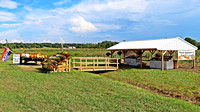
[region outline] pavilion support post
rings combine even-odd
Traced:
[[[142,60],[143,62],[142,57],[142,53],[140,56],[140,68],[141,70],[143,66],[142,65]]]
[[[140,58],[140,69],[142,69],[143,68],[142,63],[143,62],[142,55],[145,51],[146,50],[142,50],[138,52],[141,52],[140,56],[139,54]]]
[[[193,61],[193,70],[195,67],[195,63],[196,57]],[[194,53],[196,54],[196,52]],[[195,55],[195,56],[196,56],[197,55]]]
[[[163,72],[164,68],[164,54],[168,51],[162,51],[161,54],[162,52],[161,64],[161,69]]]
[[[178,51],[176,52],[177,56],[177,70],[179,66],[179,60],[178,55]]]
[[[195,58],[193,61],[193,70],[195,67]]]
[[[112,58],[115,51],[111,51],[111,58]]]
[[[124,60],[124,64],[125,62],[125,58],[127,51],[121,51],[123,52]]]

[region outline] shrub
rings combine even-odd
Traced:
[[[136,54],[138,55],[142,55],[144,53],[141,51],[137,51]]]
[[[106,55],[109,56],[112,54],[109,52],[107,52]]]
[[[162,55],[162,53],[158,52],[160,53],[156,53],[156,57],[161,57]]]
[[[120,57],[122,53],[123,52],[119,51],[117,53]]]

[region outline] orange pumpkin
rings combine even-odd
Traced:
[[[35,54],[41,56],[41,53],[37,53]]]
[[[25,53],[21,53],[20,56],[21,58],[23,54],[24,56],[25,54]]]
[[[44,58],[44,55],[41,55],[42,58]]]
[[[37,56],[38,55],[33,55],[33,58],[36,58]]]
[[[29,57],[32,58],[33,58],[33,55],[31,53]]]
[[[41,56],[38,54],[35,56],[38,58]]]

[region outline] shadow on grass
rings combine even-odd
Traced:
[[[41,68],[36,68],[37,71],[35,72],[40,73],[46,73],[47,75],[47,71],[45,71]]]
[[[119,70],[129,70],[134,68],[135,69],[141,69],[140,66],[131,66],[127,64],[120,64],[119,66]],[[113,71],[91,71],[88,73],[101,74],[108,73],[111,72],[115,72]],[[150,67],[148,66],[143,66],[142,70],[143,69],[150,69]]]
[[[23,63],[21,64],[19,65],[40,65],[42,64],[32,63]]]

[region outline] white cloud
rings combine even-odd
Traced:
[[[0,40],[0,43],[6,43],[6,40]]]
[[[199,7],[199,0],[183,0],[185,1],[181,0],[164,0],[166,1],[160,0],[153,0],[155,1],[151,1],[148,6],[147,10],[148,14],[162,15],[171,14],[185,13],[186,12]]]
[[[148,4],[148,1],[144,0],[114,0],[116,1],[102,2],[93,2],[95,1],[91,2],[92,1],[83,2],[76,6],[71,9],[72,10],[76,10],[80,12],[91,12],[95,11],[99,12],[104,11],[112,11],[110,10],[120,11],[127,12],[125,11],[137,13],[142,12],[145,10]]]
[[[50,43],[50,40],[43,40],[44,43]]]
[[[17,2],[15,2],[11,0],[0,0],[0,7],[5,8],[13,9],[17,8],[17,4],[18,6]]]
[[[82,15],[82,17],[86,18],[89,20],[95,20],[99,21],[106,20],[115,20],[120,19],[137,20],[135,19],[139,20],[141,17],[141,15],[140,14],[145,12],[148,6],[148,4],[152,1],[142,0],[109,0],[105,1],[105,0],[100,2],[100,0],[98,1],[88,0],[90,1],[85,1],[67,10],[69,11],[77,13]]]
[[[10,42],[15,43],[24,43],[24,40],[18,40],[14,39]]]
[[[92,0],[88,0],[82,2],[75,6],[67,10],[79,14],[83,17],[90,21],[92,20],[95,21],[111,21],[123,19],[127,20],[136,21],[140,21],[145,22],[142,20],[153,16],[154,18],[152,19],[162,20],[166,20],[166,15],[175,13],[175,14],[179,13],[183,13],[183,15],[186,11],[190,11],[196,8],[199,8],[199,4],[200,4],[198,0],[191,0],[187,1],[177,0],[165,0],[167,1],[159,0],[100,0],[95,0],[97,1]],[[168,19],[168,21],[173,21],[173,19],[171,20]]]
[[[47,41],[55,42],[59,42],[59,37],[63,37],[63,40],[74,40],[79,37],[89,37],[86,39],[91,40],[88,38],[95,38],[95,35],[98,35],[98,38],[104,37],[106,35],[110,35],[106,38],[110,38],[114,37],[114,33],[112,35],[105,31],[116,30],[126,33],[133,32],[133,30],[140,32],[147,31],[153,27],[157,27],[165,25],[177,25],[173,18],[175,13],[181,13],[185,14],[184,12],[189,10],[193,10],[197,3],[193,1],[198,1],[196,0],[181,2],[181,0],[169,0],[165,1],[161,0],[83,0],[79,4],[75,4],[70,8],[59,8],[47,10],[43,9],[32,8],[28,6],[24,6],[25,12],[21,20],[16,22],[22,22],[18,24],[9,24],[5,23],[0,25],[1,28],[16,28],[17,31],[11,31],[6,33],[0,32],[0,36],[3,33],[6,37],[14,39],[16,36],[18,40],[23,40],[28,41],[32,38],[34,38],[30,41],[39,42]],[[8,12],[4,12],[0,11],[0,22],[7,21],[15,21],[19,19],[13,14]],[[60,0],[57,5],[61,5],[66,3],[71,0]],[[94,33],[83,33],[85,32],[96,32]],[[117,36],[118,32],[115,32]]]
[[[95,32],[99,30],[95,27],[95,25],[87,21],[82,17],[79,16],[79,17],[71,19],[72,22],[75,26],[76,27],[72,27],[69,29],[75,32]]]
[[[33,9],[32,8],[28,6],[24,6],[24,9],[28,11],[33,11]]]
[[[17,27],[23,25],[21,23],[18,23],[14,24],[1,24],[0,27],[5,28],[10,28]]]
[[[0,22],[11,21],[16,21],[17,18],[15,14],[8,12],[0,11]]]
[[[55,2],[54,5],[62,5],[71,1],[72,0],[61,0],[63,1]]]
[[[8,30],[3,32],[0,32],[0,38],[8,39],[8,41],[11,40],[22,38],[21,37],[20,33],[19,35],[19,30],[13,29],[12,30]]]
[[[112,25],[102,24],[95,24],[95,25],[99,30],[103,31],[112,30],[116,30],[122,28],[118,25],[116,25],[110,24]]]

